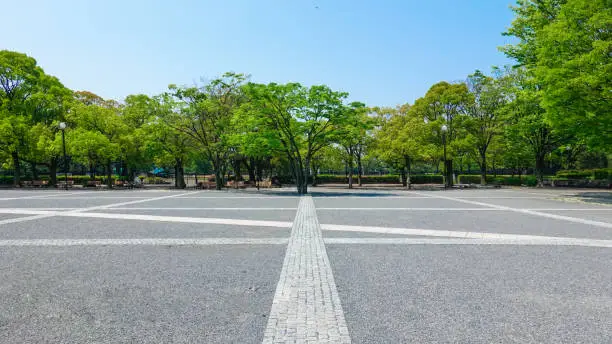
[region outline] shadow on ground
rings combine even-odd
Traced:
[[[612,192],[581,192],[571,196],[573,197],[587,203],[597,203],[612,204]]]

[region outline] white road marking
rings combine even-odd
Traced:
[[[286,228],[291,228],[292,222],[268,221],[241,219],[206,218],[192,217],[164,216],[154,215],[132,214],[102,213],[82,212],[59,212],[54,215],[60,216],[94,218],[116,219],[127,220],[138,220],[162,222],[194,223],[209,224],[221,224],[243,226],[275,227]]]
[[[73,212],[80,212],[93,210],[113,208],[114,207],[127,205],[160,200],[171,198],[175,198],[190,194],[199,193],[197,192],[187,192],[185,193],[175,194],[151,198],[141,199],[138,200],[111,204],[106,205],[94,206],[77,210]]]
[[[262,210],[267,211],[286,210],[290,210],[294,211],[298,208],[295,207],[279,208],[264,207],[258,208],[259,207],[251,208],[227,207],[126,207],[122,208],[113,208],[110,210],[116,210],[114,209],[121,210],[230,210],[243,211],[241,210],[250,211],[255,211]]]
[[[298,196],[257,196],[253,195],[255,196],[188,196],[178,197],[176,198],[185,199],[283,199],[287,198],[294,199],[298,199]]]
[[[0,225],[6,224],[15,223],[26,221],[36,220],[44,218],[54,216],[52,215],[41,214],[37,215],[25,217],[14,218],[10,219],[0,220]]]
[[[288,238],[206,238],[202,239],[198,238],[140,238],[136,239],[29,239],[7,240],[0,240],[0,247],[45,246],[127,246],[136,245],[165,246],[169,245],[176,246],[217,245],[278,245],[287,244]]]
[[[392,207],[388,208],[378,207],[373,208],[357,207],[317,207],[317,211],[322,210],[345,210],[349,211],[353,210],[366,211],[437,211],[512,211],[507,209],[489,208],[481,207],[483,208],[446,208],[408,207],[404,208],[400,207]],[[537,208],[513,208],[520,210],[547,211],[612,211],[612,208]]]
[[[312,197],[306,196],[301,199],[292,229],[287,249],[264,336],[263,343],[318,343],[322,342],[337,343],[350,343],[351,341],[329,261],[317,219]]]
[[[469,204],[482,206],[511,211],[526,214],[550,218],[565,221],[578,223],[600,227],[608,228],[612,228],[612,223],[597,221],[590,220],[579,218],[541,212],[530,210],[515,208],[488,203],[472,201],[468,200],[445,196],[437,195],[429,195],[431,198],[435,198],[455,201]],[[427,195],[422,193],[413,191],[413,193],[421,195]]]
[[[580,246],[593,247],[612,248],[612,240],[579,239],[573,240],[528,240],[492,239],[443,239],[421,238],[325,238],[324,241],[327,244],[356,244],[363,245],[367,244],[400,245],[490,245],[545,246]]]
[[[45,195],[26,196],[22,197],[16,197],[0,198],[0,201],[9,200],[32,199],[41,199],[50,198],[56,196],[63,196],[67,195],[76,194],[80,192],[73,192],[67,193],[63,192],[65,193],[57,193]]]
[[[575,242],[589,242],[594,240],[598,242],[603,241],[598,239],[590,239],[566,237],[544,236],[484,232],[455,231],[445,230],[422,229],[404,228],[382,227],[354,226],[330,224],[321,224],[321,229],[329,231],[364,232],[386,234],[412,235],[417,236],[444,237],[452,238],[475,239],[500,240],[524,241]],[[612,240],[602,240],[605,242],[612,242]]]

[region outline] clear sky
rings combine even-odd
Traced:
[[[359,100],[371,105],[391,106],[413,101],[424,94],[431,85],[442,80],[453,81],[462,80],[477,68],[488,72],[491,66],[511,63],[496,48],[510,41],[501,34],[511,22],[510,0],[175,0],[74,0],[2,1],[3,32],[0,41],[0,48],[24,52],[35,58],[47,73],[57,76],[68,87],[75,90],[88,90],[106,98],[121,100],[127,95],[136,93],[155,94],[166,90],[168,84],[188,85],[218,76],[227,71],[249,73],[255,82],[299,82],[307,85],[326,84],[334,89],[350,92],[350,100]]]

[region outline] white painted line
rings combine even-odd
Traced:
[[[253,208],[224,207],[223,207],[125,207],[121,208],[113,208],[108,210],[158,210],[200,210],[204,211],[209,210],[228,210],[243,211],[241,210],[250,211],[256,211],[261,210],[265,211],[288,210],[294,211],[297,209],[296,207],[282,208],[257,207]]]
[[[2,220],[0,221],[0,225],[14,223],[27,221],[36,220],[44,218],[54,216],[52,215],[39,214],[39,215],[24,217],[9,219]]]
[[[387,234],[409,235],[420,236],[443,237],[453,238],[474,239],[509,240],[536,241],[552,241],[577,242],[585,240],[589,241],[599,239],[589,239],[565,237],[544,236],[532,235],[527,235],[500,233],[480,232],[458,231],[443,230],[423,229],[384,227],[353,226],[330,224],[321,224],[321,229],[331,231],[363,232]]]
[[[580,218],[572,217],[541,212],[530,210],[515,208],[504,206],[481,202],[472,201],[468,200],[445,196],[437,195],[430,195],[431,198],[450,200],[475,205],[483,206],[520,213],[544,217],[571,222],[607,228],[612,228],[612,223],[603,222],[599,221],[588,220]],[[421,195],[427,195],[422,193],[413,191],[413,193]]]
[[[166,216],[153,215],[135,214],[104,213],[83,212],[57,212],[53,215],[71,217],[96,218],[112,219],[123,220],[136,220],[160,222],[192,223],[209,224],[219,224],[243,226],[273,227],[286,228],[290,228],[292,224],[291,222],[253,220],[241,219],[206,218],[192,217]]]
[[[511,240],[505,239],[501,240],[481,239],[442,239],[420,238],[325,238],[324,241],[327,244],[336,244],[381,245],[496,245],[539,246],[580,246],[593,247],[612,248],[612,240],[599,240],[583,239],[575,241],[555,240]]]
[[[180,197],[186,195],[193,194],[199,192],[187,192],[185,193],[176,194],[150,198],[142,199],[138,200],[111,204],[105,205],[96,206],[80,209],[75,211],[81,212],[93,210],[113,208],[114,207],[147,202],[160,200],[164,199]]]
[[[488,208],[428,208],[424,207],[422,208],[418,207],[406,208],[399,207],[391,208],[385,208],[381,207],[369,208],[341,207],[317,207],[317,211],[324,210],[336,210],[340,211],[344,210],[349,211],[416,211],[485,211],[512,211],[508,209]],[[584,209],[578,208],[512,208],[519,210],[546,211],[612,211],[612,208],[588,208]]]
[[[0,198],[0,201],[9,200],[32,199],[42,199],[49,198],[62,195],[63,196],[67,195],[76,194],[80,192],[73,192],[67,193],[63,192],[65,193],[56,193],[45,195],[26,196],[22,197],[18,197]]]
[[[183,197],[178,197],[176,198],[185,199],[285,199],[289,198],[292,199],[299,199],[298,196],[181,196]]]
[[[183,239],[165,238],[140,238],[138,239],[34,239],[0,240],[0,247],[46,246],[128,246],[137,245],[160,246],[186,246],[209,245],[278,245],[287,244],[288,238],[209,238],[203,239],[195,238],[191,239],[187,238]]]
[[[292,229],[278,284],[276,290],[264,335],[263,343],[319,343],[323,342],[336,343],[347,343],[351,342],[337,289],[317,219],[312,197],[306,196],[301,199]]]
[[[150,198],[147,196],[100,196],[92,194],[90,197],[77,196],[71,197],[48,197],[44,199],[59,200],[79,200],[112,199],[143,199]]]

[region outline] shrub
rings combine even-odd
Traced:
[[[612,178],[612,168],[607,168],[609,169],[594,169],[593,172],[593,178],[596,180],[611,180]]]
[[[559,171],[556,173],[556,177],[562,178],[573,179],[585,179],[589,178],[593,176],[593,171],[591,170],[562,170],[564,171]]]

